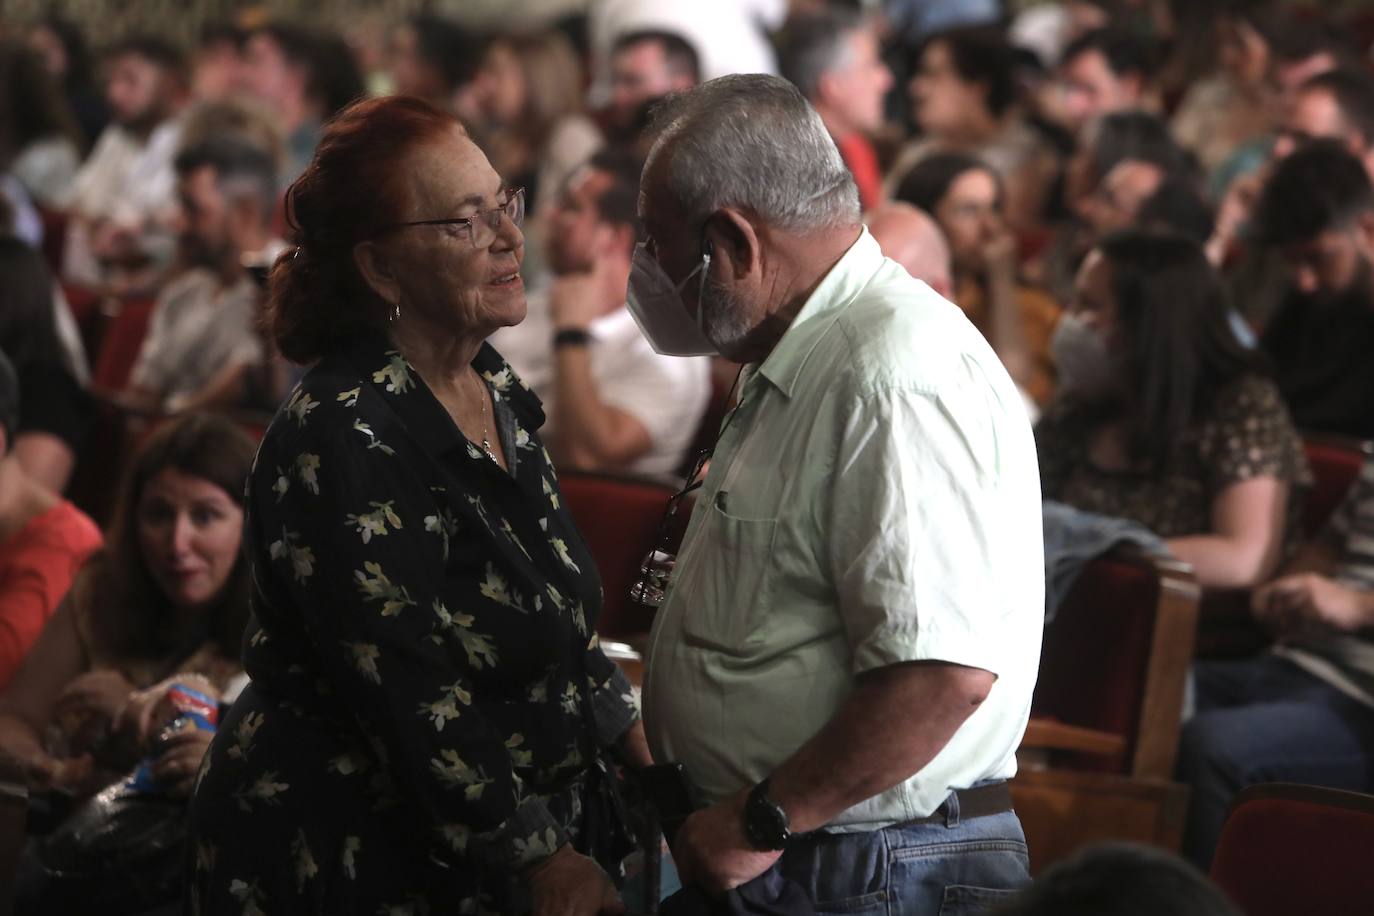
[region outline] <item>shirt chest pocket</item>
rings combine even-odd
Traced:
[[[684,557],[684,576],[678,585],[682,592],[684,637],[689,644],[737,655],[748,654],[762,643],[776,575],[774,554],[778,527],[777,518],[743,518],[730,514],[723,491],[712,501],[691,545],[695,557]]]

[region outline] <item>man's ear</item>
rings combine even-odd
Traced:
[[[354,263],[366,283],[388,306],[398,305],[400,298],[400,289],[388,260],[375,241],[368,240],[355,243],[353,250]]]
[[[753,223],[739,209],[727,207],[716,211],[705,221],[703,233],[704,243],[708,245],[713,261],[724,264],[724,269],[738,280],[759,268],[761,257],[761,241]]]

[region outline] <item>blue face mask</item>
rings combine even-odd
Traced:
[[[715,355],[718,349],[708,339],[701,324],[701,292],[704,288],[711,255],[703,252],[702,262],[679,283],[675,284],[642,242],[634,249],[627,292],[627,306],[640,329],[654,350],[661,355],[682,356]],[[699,274],[700,278],[698,289],[698,318],[693,320],[682,301],[681,294],[691,280]]]

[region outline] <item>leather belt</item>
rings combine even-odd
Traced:
[[[967,789],[957,790],[953,793],[957,799],[959,820],[963,820],[1007,812],[1014,810],[1012,796],[1007,781],[1002,781]],[[905,825],[915,825],[945,823],[948,811],[948,802],[942,802],[935,812],[928,816],[904,822]]]

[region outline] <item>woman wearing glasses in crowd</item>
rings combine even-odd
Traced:
[[[245,640],[245,665],[253,680],[221,725],[195,794],[190,834],[192,912],[207,913],[587,913],[619,910],[612,874],[628,846],[604,760],[616,748],[631,765],[649,762],[628,682],[599,649],[593,630],[602,599],[596,568],[564,505],[537,430],[544,419],[538,403],[484,339],[525,316],[521,190],[507,187],[454,118],[415,98],[393,97],[356,103],[327,127],[312,163],[287,196],[299,247],[281,257],[270,278],[270,321],[282,354],[311,368],[267,431],[249,486],[246,543],[255,579],[254,616]]]

